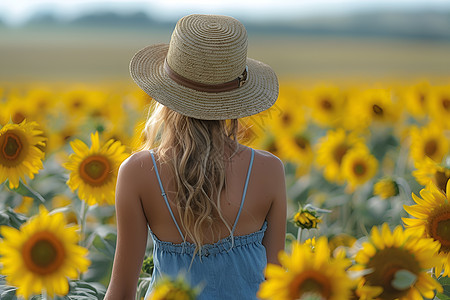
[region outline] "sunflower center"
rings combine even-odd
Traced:
[[[3,157],[9,160],[16,160],[19,155],[22,149],[22,144],[19,137],[13,133],[7,132],[5,135],[5,139],[1,149],[2,151]]]
[[[82,99],[77,97],[73,99],[72,100],[72,104],[71,104],[74,109],[80,109],[82,107],[83,103]]]
[[[46,98],[42,98],[40,99],[39,99],[37,107],[39,108],[39,110],[43,111],[48,107],[47,100]]]
[[[294,142],[295,140],[295,143],[298,147],[302,149],[306,149],[309,144],[308,140],[304,139],[306,138],[300,137],[295,137]]]
[[[18,124],[22,123],[25,119],[26,118],[24,114],[22,112],[18,111],[16,112],[12,115],[11,119],[13,123]]]
[[[368,269],[373,269],[373,272],[365,276],[366,279],[369,285],[374,286],[379,286],[383,287],[383,293],[378,297],[382,299],[391,300],[403,297],[408,293],[409,288],[398,289],[394,283],[398,272],[408,272],[414,275],[418,275],[420,272],[420,265],[410,252],[400,248],[387,248],[378,251],[370,260],[367,265]]]
[[[439,241],[444,249],[440,249],[446,252],[450,251],[450,208],[445,211],[441,213],[436,216],[431,220],[430,229],[431,235],[434,239]]]
[[[376,104],[372,106],[372,109],[375,115],[380,116],[382,116],[384,112],[383,108]]]
[[[420,103],[423,104],[425,103],[426,99],[426,95],[423,93],[419,93],[418,98]]]
[[[35,234],[27,241],[25,243],[23,247],[22,253],[25,265],[32,272],[42,275],[50,274],[58,270],[64,262],[65,254],[64,248],[60,240],[52,233],[44,231],[45,232],[39,232]]]
[[[281,117],[281,121],[283,125],[288,126],[292,123],[293,119],[291,115],[288,113],[283,113]]]
[[[302,298],[305,294],[309,295],[310,294],[320,295],[323,299],[328,299],[331,293],[331,287],[327,277],[315,271],[311,270],[307,270],[297,275],[294,279],[290,285],[290,291],[292,299],[297,299]]]
[[[268,144],[267,148],[267,152],[268,151],[272,153],[276,153],[278,150],[278,148],[275,142],[276,141],[272,141]]]
[[[363,176],[366,172],[367,169],[365,164],[361,161],[359,162],[354,163],[353,167],[353,171],[355,175],[359,176]]]
[[[438,149],[438,145],[436,140],[432,139],[430,140],[428,140],[425,144],[424,151],[427,156],[432,157],[436,153]]]
[[[94,155],[87,158],[81,163],[80,168],[80,175],[83,180],[89,184],[97,186],[104,184],[111,170],[110,164],[107,158],[103,156],[98,155]]]
[[[446,186],[447,182],[450,178],[449,176],[447,176],[446,172],[438,171],[437,170],[434,176],[435,182],[435,183],[438,188],[445,193],[446,193]]]
[[[450,98],[446,98],[442,99],[442,104],[445,110],[450,110]]]
[[[349,149],[345,144],[340,144],[334,149],[333,153],[333,157],[335,161],[338,165],[340,165],[344,156]]]
[[[327,98],[323,98],[320,103],[320,104],[322,108],[323,109],[327,111],[329,111],[333,110],[334,107],[333,106],[332,102]]]

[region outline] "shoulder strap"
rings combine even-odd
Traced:
[[[155,170],[155,171],[158,181],[161,190],[161,194],[164,199],[169,211],[172,218],[177,228],[179,233],[183,240],[184,242],[185,240],[185,239],[179,226],[177,223],[175,218],[168,201],[167,196],[164,190],[160,177],[156,163],[153,152],[151,149],[150,152]]]
[[[239,219],[243,206],[247,190],[253,163],[254,157],[254,149],[251,149],[251,157],[249,165],[246,179],[243,193],[240,206],[236,219],[232,228],[232,234],[234,234],[235,229]]]

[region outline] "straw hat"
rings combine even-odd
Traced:
[[[130,64],[130,72],[133,79],[147,94],[160,103],[181,114],[198,119],[215,120],[235,119],[255,114],[270,108],[276,100],[278,95],[278,83],[276,75],[269,66],[247,57],[247,34],[243,25],[235,19],[227,16],[209,15],[189,15],[178,21],[171,37],[170,44],[160,44],[148,46],[136,53]]]

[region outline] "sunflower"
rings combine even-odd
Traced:
[[[449,141],[445,137],[444,132],[441,127],[436,124],[431,123],[427,126],[419,129],[414,126],[411,130],[411,156],[415,162],[420,162],[426,157],[428,157],[435,161],[435,162],[440,163],[449,150]]]
[[[115,186],[118,172],[118,168],[121,163],[127,156],[124,152],[125,147],[120,142],[112,140],[107,141],[103,146],[100,146],[98,132],[91,134],[91,140],[92,144],[90,148],[80,140],[76,140],[70,143],[74,153],[69,156],[69,161],[63,165],[67,170],[71,171],[69,179],[67,183],[73,192],[78,188],[78,194],[79,198],[85,201],[90,205],[99,204],[114,204]]]
[[[433,120],[436,120],[440,124],[444,125],[446,129],[450,129],[450,86],[445,86],[441,87],[435,87],[431,93],[430,102],[430,114]]]
[[[316,244],[316,239],[317,238],[314,237],[310,238],[304,241],[304,244],[310,247],[312,251],[314,251]]]
[[[318,86],[310,93],[308,101],[311,108],[312,120],[319,125],[324,126],[328,126],[335,127],[342,122],[342,119],[344,115],[345,103],[345,97],[338,87],[327,85],[322,86]]]
[[[442,263],[436,265],[435,270],[437,278],[441,273],[444,268],[444,272],[443,276],[448,276],[450,273],[450,192],[447,192],[447,195],[434,186],[432,185],[427,188],[420,191],[421,198],[420,198],[413,194],[413,199],[417,205],[407,206],[405,204],[404,208],[413,218],[402,218],[408,230],[411,230],[439,242],[441,246],[440,245],[439,255],[442,259]],[[450,185],[450,179],[447,183],[447,191],[449,191]]]
[[[329,130],[326,135],[319,140],[317,146],[317,164],[320,166],[325,168],[324,173],[324,177],[331,182],[343,183],[344,179],[342,175],[341,168],[342,162],[344,157],[351,148],[365,148],[364,141],[353,133],[348,134],[342,129],[338,129],[335,131]]]
[[[7,101],[3,104],[2,102],[2,112],[8,121],[9,120],[15,124],[21,124],[24,120],[28,119],[32,119],[32,113],[30,103],[28,103],[18,91],[14,91],[9,93]]]
[[[96,91],[84,86],[80,86],[72,89],[63,93],[61,96],[63,106],[62,110],[66,116],[68,116],[71,120],[75,120],[79,121],[86,118],[86,116],[92,115],[94,108],[98,106],[98,103],[102,101],[105,96],[102,92]]]
[[[307,173],[310,169],[313,159],[314,154],[312,148],[310,140],[307,136],[301,134],[293,135],[288,135],[284,134],[279,137],[279,148],[280,158],[294,163],[297,167],[296,171],[296,175],[299,177]]]
[[[193,300],[197,299],[198,289],[191,288],[184,280],[181,276],[175,279],[167,277],[162,277],[156,285],[154,290],[146,300]]]
[[[364,128],[372,124],[385,124],[390,125],[396,123],[400,116],[401,110],[397,103],[392,100],[391,90],[386,89],[369,89],[359,92],[351,94],[349,101],[349,120],[352,128],[359,129]]]
[[[106,127],[104,132],[102,132],[102,136],[104,140],[107,140],[112,139],[121,142],[121,144],[125,145],[129,147],[131,144],[132,137],[129,135],[123,126],[119,126],[113,125],[111,127],[109,126]],[[121,124],[124,122],[119,122],[115,124]]]
[[[300,105],[301,99],[294,89],[285,86],[280,92],[278,100],[274,106],[268,110],[258,114],[251,118],[261,126],[265,127],[267,126],[276,137],[281,133],[292,135],[295,135],[305,129],[306,123],[304,109],[304,107]]]
[[[312,209],[310,210],[311,209],[300,208],[298,212],[294,215],[293,221],[296,226],[301,228],[303,229],[307,229],[318,228],[317,225],[323,221],[317,216],[317,215],[316,211]]]
[[[345,300],[349,299],[350,291],[353,283],[348,276],[345,270],[350,264],[350,261],[341,257],[337,258],[331,258],[329,249],[326,237],[320,237],[315,243],[313,252],[309,244],[301,244],[295,241],[292,245],[292,251],[291,255],[284,252],[280,253],[279,258],[281,266],[270,264],[266,267],[265,273],[267,280],[262,283],[258,292],[258,297],[265,299],[283,300],[304,299],[309,296],[312,299],[326,299],[335,300],[340,299]]]
[[[406,108],[411,115],[417,118],[423,118],[427,115],[430,98],[431,91],[432,89],[429,83],[424,81],[411,86],[409,86],[400,93],[401,98]]]
[[[430,239],[425,239],[408,231],[404,231],[401,226],[397,226],[392,233],[386,222],[382,226],[381,232],[377,227],[373,227],[368,241],[363,243],[363,247],[356,255],[355,260],[356,264],[350,269],[354,271],[363,271],[367,274],[362,277],[362,287],[366,287],[360,289],[361,296],[365,299],[372,299],[374,290],[379,294],[376,299],[382,299],[389,300],[398,299],[403,300],[429,298],[434,298],[434,290],[442,291],[441,285],[427,273],[429,269],[441,260],[436,255],[440,245]],[[372,298],[364,294],[364,290],[372,294]]]
[[[339,233],[341,234],[336,235],[330,239],[329,243],[330,249],[333,253],[336,249],[341,248],[352,248],[356,241],[356,238],[350,235],[343,233]]]
[[[382,199],[386,199],[392,197],[393,197],[399,194],[399,189],[398,185],[395,180],[394,180],[390,177],[384,177],[375,183],[374,188],[374,194],[378,196]]]
[[[43,123],[47,120],[48,116],[57,112],[55,108],[58,99],[53,92],[49,89],[43,89],[40,85],[32,88],[27,91],[26,96],[24,100],[29,109],[32,119]]]
[[[440,190],[446,193],[446,185],[450,177],[450,168],[442,166],[438,164],[429,158],[427,157],[424,161],[416,163],[417,170],[413,171],[412,174],[421,185],[428,186],[432,184],[436,185]]]
[[[25,120],[19,124],[6,124],[0,131],[0,184],[9,179],[9,188],[18,188],[20,179],[25,180],[25,175],[32,179],[36,173],[44,167],[42,161],[45,155],[43,150],[46,144],[46,138],[42,136],[42,131],[38,128],[38,124],[34,122],[28,122]]]
[[[347,180],[349,185],[348,187],[351,192],[357,187],[365,183],[372,178],[376,174],[378,166],[378,162],[376,158],[369,153],[367,149],[359,147],[351,150],[347,153],[343,159],[342,164],[342,173],[343,177]]]
[[[19,230],[6,226],[0,226],[1,233],[4,238],[0,243],[0,262],[3,266],[2,273],[5,277],[8,284],[18,287],[16,295],[27,298],[34,294],[39,294],[45,289],[51,298],[55,295],[66,295],[69,289],[68,278],[76,280],[78,273],[86,271],[90,263],[86,257],[88,250],[77,245],[79,238],[75,227],[67,227],[62,213],[51,214],[41,205],[39,214],[28,220]]]
[[[66,124],[62,126],[56,130],[51,132],[49,136],[48,151],[49,153],[61,150],[67,144],[77,135],[81,132],[77,125],[73,122],[71,123],[73,124]]]

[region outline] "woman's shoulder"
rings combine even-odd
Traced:
[[[261,185],[269,184],[271,186],[280,182],[284,182],[284,165],[280,158],[270,152],[264,150],[249,148],[254,150],[254,158],[252,170],[252,176],[257,178]],[[244,146],[243,147],[244,150],[250,147]],[[281,180],[273,180],[277,178]]]
[[[275,155],[270,152],[264,150],[254,149],[255,153],[255,158],[258,158],[255,160],[255,164],[259,165],[260,167],[265,168],[276,171],[282,171],[284,174],[284,165],[281,159],[279,158]]]
[[[141,151],[135,152],[131,154],[128,158],[124,160],[120,166],[119,171],[120,173],[137,174],[148,169],[151,165],[150,163],[151,159],[150,152],[147,150],[143,150]]]

